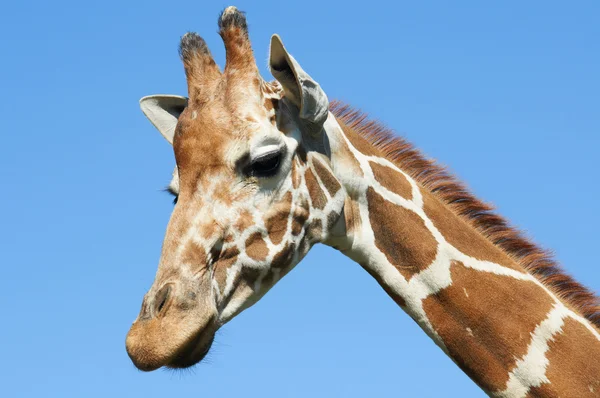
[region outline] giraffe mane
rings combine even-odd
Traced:
[[[395,164],[438,198],[458,215],[465,220],[495,245],[500,248],[559,297],[569,303],[594,325],[600,329],[600,300],[588,289],[568,275],[554,259],[550,252],[541,248],[524,236],[522,232],[515,228],[504,218],[494,211],[494,207],[479,200],[467,189],[465,185],[435,161],[427,158],[410,143],[379,122],[368,118],[367,114],[340,101],[332,101],[330,109],[342,126],[352,130],[389,160]]]

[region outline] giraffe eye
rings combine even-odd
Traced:
[[[250,176],[261,177],[265,178],[270,177],[276,174],[278,170],[280,164],[281,156],[281,152],[273,152],[261,156],[255,159],[250,163],[248,173]]]

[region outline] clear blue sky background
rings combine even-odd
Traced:
[[[218,14],[229,3],[201,1],[159,1],[123,2],[110,0],[98,2],[38,1],[6,2],[0,14],[0,115],[2,119],[0,221],[1,266],[0,389],[1,397],[132,397],[199,396],[328,397],[335,396],[478,397],[483,395],[392,301],[362,268],[327,247],[318,247],[260,302],[224,327],[208,360],[191,371],[139,373],[125,353],[124,338],[155,275],[163,235],[172,207],[171,198],[160,189],[168,183],[174,163],[171,149],[139,111],[138,98],[153,93],[185,94],[184,73],[176,51],[180,35],[192,29],[203,35],[221,65],[225,55],[215,27]],[[321,1],[238,2],[238,8],[247,11],[255,52],[265,78],[269,36],[276,31],[306,70],[320,82],[330,97],[344,99],[388,124],[456,172],[479,196],[497,205],[500,211],[555,254],[570,272],[596,291],[600,290],[598,152],[600,145],[600,4],[596,1],[562,2],[536,1],[522,2],[337,2]]]

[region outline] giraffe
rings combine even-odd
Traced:
[[[459,182],[391,131],[341,102],[330,102],[320,85],[301,68],[276,34],[271,38],[269,65],[275,81],[267,82],[260,76],[250,44],[245,14],[230,6],[218,17],[219,32],[226,47],[226,63],[223,72],[216,64],[204,40],[195,33],[186,33],[179,44],[190,98],[172,95],[155,95],[142,98],[140,104],[145,115],[173,147],[177,165],[168,189],[175,197],[175,205],[166,232],[156,277],[126,338],[126,349],[135,366],[146,372],[164,367],[185,368],[200,362],[210,349],[216,330],[253,304],[302,260],[311,247],[320,242],[333,247],[360,264],[447,355],[488,395],[496,397],[600,397],[600,307],[595,296],[564,273],[546,253],[523,238],[487,205],[474,198]]]

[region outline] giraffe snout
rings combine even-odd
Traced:
[[[198,362],[206,355],[218,326],[216,322],[217,316],[216,308],[209,299],[209,295],[202,295],[202,291],[209,291],[209,280],[202,282],[183,279],[170,278],[166,283],[159,279],[144,298],[139,316],[133,324],[126,338],[126,350],[134,364],[139,370],[149,371],[157,369],[163,366],[174,368],[188,367]]]

